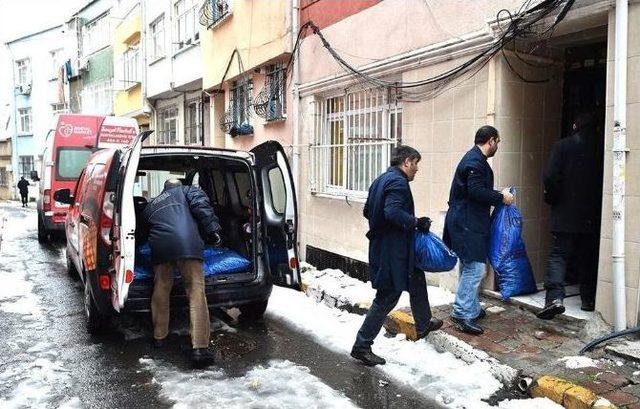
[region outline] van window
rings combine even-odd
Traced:
[[[284,214],[287,197],[286,196],[286,190],[282,173],[280,168],[276,167],[269,170],[268,173],[270,192],[271,200],[271,204],[274,211],[279,214]]]
[[[216,203],[222,206],[226,206],[227,202],[225,192],[225,184],[223,175],[221,171],[215,170],[212,173],[214,185]]]
[[[64,147],[57,150],[57,156],[55,164],[56,172],[56,180],[76,180],[79,176],[87,161],[92,152],[90,149],[73,147],[65,148]]]
[[[234,178],[238,189],[238,193],[242,205],[247,207],[251,207],[251,184],[249,174],[245,172],[234,173]]]
[[[139,174],[136,178],[134,184],[134,195],[144,197],[149,201],[158,196],[163,190],[165,181],[169,179],[180,179],[183,183],[186,175],[185,172],[173,172],[161,170],[139,170]]]

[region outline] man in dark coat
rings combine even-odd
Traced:
[[[545,201],[551,205],[551,223],[552,243],[545,278],[546,297],[545,308],[538,313],[540,319],[550,319],[564,312],[563,300],[565,295],[564,284],[568,263],[573,260],[580,279],[581,289],[582,309],[586,311],[594,311],[597,274],[600,219],[602,191],[602,157],[599,151],[592,116],[584,114],[579,116],[574,123],[572,135],[558,141],[554,144],[544,173]]]
[[[491,126],[483,126],[477,130],[475,137],[475,146],[464,155],[456,169],[450,190],[449,207],[445,221],[444,242],[455,251],[460,260],[460,273],[456,298],[451,315],[451,319],[461,331],[476,335],[484,333],[482,328],[476,321],[487,315],[480,305],[479,296],[479,287],[484,274],[488,250],[491,207],[502,203],[509,204],[513,203],[513,195],[506,189],[500,192],[493,189],[494,174],[486,159],[494,156],[497,151],[500,138],[497,130]]]
[[[20,196],[21,194],[22,207],[27,207],[28,201],[28,188],[31,184],[26,180],[24,176],[22,176],[20,180],[17,184],[17,186],[19,190]]]
[[[414,238],[416,227],[425,233],[429,231],[431,220],[426,217],[416,218],[414,214],[414,204],[409,182],[414,179],[421,156],[417,150],[407,146],[402,146],[395,149],[392,156],[391,167],[374,181],[370,187],[363,213],[370,223],[367,237],[370,241],[369,246],[369,271],[372,287],[377,290],[375,298],[357,335],[356,340],[351,352],[351,356],[370,366],[387,363],[384,359],[374,354],[371,349],[374,340],[381,329],[387,315],[396,305],[403,291],[409,291],[411,307],[416,324],[417,338],[425,337],[430,331],[438,330],[442,325],[442,321],[432,317],[428,297],[425,274],[414,267]]]
[[[154,287],[151,306],[154,329],[154,344],[159,347],[163,346],[169,333],[169,303],[174,271],[178,270],[184,279],[186,292],[189,299],[190,323],[190,332],[193,350],[192,358],[197,367],[213,362],[214,353],[209,349],[210,337],[210,325],[202,265],[203,261],[202,255],[204,244],[200,231],[204,234],[209,241],[219,245],[220,239],[218,233],[221,228],[206,194],[198,187],[182,186],[180,181],[172,179],[165,182],[163,192],[148,204],[143,212],[143,217],[148,233],[152,262],[154,266]]]

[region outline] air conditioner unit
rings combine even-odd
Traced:
[[[27,95],[31,93],[31,90],[32,86],[29,82],[29,84],[21,84],[18,86],[20,94]]]

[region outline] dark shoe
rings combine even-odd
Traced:
[[[548,320],[553,319],[556,315],[563,314],[565,311],[562,300],[558,299],[551,302],[545,305],[545,306],[537,315],[538,319]]]
[[[386,364],[386,360],[380,357],[375,354],[370,350],[359,350],[353,349],[351,352],[351,356],[356,359],[359,360],[366,365],[369,366],[383,365]]]
[[[475,321],[480,320],[486,317],[487,315],[486,310],[482,308],[479,314],[476,318]]]
[[[477,324],[474,319],[462,319],[454,317],[451,317],[451,321],[455,324],[458,329],[463,332],[474,335],[478,335],[483,334],[484,331],[482,327]]]
[[[208,366],[214,363],[215,359],[215,354],[212,348],[197,348],[193,349],[191,357],[192,363],[195,368],[203,368]]]
[[[581,310],[591,312],[595,310],[595,301],[582,301],[581,308]]]
[[[161,349],[167,346],[168,343],[167,338],[168,337],[164,337],[166,338],[160,339],[153,338],[152,345],[153,347],[157,349]]]
[[[439,330],[443,325],[443,321],[437,318],[431,318],[427,330],[422,332],[417,333],[417,340],[424,338],[431,332]]]

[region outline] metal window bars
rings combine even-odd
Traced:
[[[200,24],[208,29],[224,18],[229,12],[229,3],[225,0],[205,0],[199,12],[199,20]]]
[[[365,89],[333,97],[319,99],[313,102],[314,121],[313,142],[310,146],[311,169],[310,176],[310,189],[314,193],[356,197],[365,197],[370,183],[388,167],[391,150],[400,141],[402,124],[401,107],[395,94],[385,89]]]

